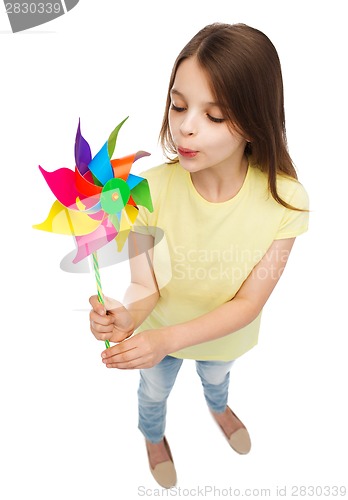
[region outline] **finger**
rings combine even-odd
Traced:
[[[109,326],[112,331],[114,318],[110,316],[106,315],[105,316],[101,315],[97,312],[95,310],[91,310],[90,313],[90,322],[92,322],[96,325]]]
[[[131,369],[142,367],[149,367],[154,365],[153,360],[153,352],[147,352],[137,346],[127,348],[126,344],[131,344],[128,340],[125,343],[119,344],[108,349],[102,353],[102,361],[108,368]]]
[[[112,327],[105,326],[96,324],[92,322],[91,323],[90,328],[93,334],[102,335],[106,335],[109,337],[113,336],[112,335]]]
[[[123,349],[122,346],[123,343],[119,343],[105,350],[101,354],[102,360],[105,362],[110,362],[114,359],[114,362],[120,361],[127,361],[134,358],[134,359],[139,356],[133,351],[140,350],[135,347],[128,349]]]
[[[102,359],[103,363],[108,367],[112,368],[129,369],[138,367],[144,360],[144,357],[148,357],[140,350],[136,348],[127,351],[126,352],[118,353],[111,355],[103,354]],[[113,348],[109,348],[110,351]]]
[[[134,361],[130,361],[126,362],[108,363],[104,366],[106,366],[106,368],[113,368],[127,370],[133,369],[137,369],[138,367],[137,363]]]
[[[101,358],[106,359],[110,358],[114,356],[119,356],[135,349],[138,349],[140,353],[142,351],[139,347],[134,337],[129,338],[105,350],[101,353]]]
[[[108,340],[110,341],[112,337],[112,333],[110,332],[101,331],[97,329],[96,329],[91,326],[90,330],[97,340]]]
[[[100,302],[97,295],[96,295],[89,297],[89,302],[95,312],[97,312],[99,315],[104,316],[106,315],[106,309],[104,305]]]
[[[92,320],[90,324],[90,329],[95,338],[102,341],[110,340],[112,336],[112,326],[105,326],[97,324],[95,324]]]
[[[139,367],[146,364],[146,360],[145,362],[142,356],[138,358],[125,360],[127,359],[122,360],[118,358],[116,362],[113,357],[111,361],[109,359],[106,363],[104,359],[105,365],[107,368],[113,368],[125,370],[134,369],[140,368]]]
[[[141,357],[134,360],[118,362],[111,362],[106,364],[107,369],[108,368],[114,368],[123,370],[136,369],[142,369],[154,367],[155,363],[152,358],[153,357]]]

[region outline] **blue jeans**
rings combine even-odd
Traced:
[[[162,361],[155,366],[151,368],[140,370],[140,380],[138,392],[139,416],[139,428],[147,440],[153,443],[159,443],[163,438],[165,431],[167,400],[175,381],[183,360],[175,358],[171,356],[166,356]],[[211,410],[218,413],[222,412],[226,409],[228,396],[229,380],[230,371],[233,361],[196,361],[196,369],[202,383],[205,398],[208,405]]]

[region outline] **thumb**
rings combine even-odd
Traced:
[[[89,298],[89,302],[95,312],[96,312],[100,315],[105,315],[106,313],[106,308],[99,300],[97,295],[94,295]]]

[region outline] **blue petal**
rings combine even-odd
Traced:
[[[107,181],[114,177],[112,168],[108,152],[108,146],[107,141],[98,153],[97,153],[91,161],[88,166],[89,169],[102,185],[105,185]]]
[[[141,182],[145,179],[144,178],[131,174],[129,174],[129,175],[126,182],[131,190]]]

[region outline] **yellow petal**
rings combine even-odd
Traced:
[[[116,242],[118,250],[119,251],[121,251],[127,239],[132,226],[132,218],[134,218],[134,214],[133,210],[127,210],[127,208],[134,208],[138,213],[138,210],[133,207],[129,207],[127,206],[122,210],[121,214],[120,227],[119,232],[116,237]]]
[[[135,221],[138,215],[139,211],[138,209],[131,205],[126,205],[125,208],[126,213],[132,225]]]
[[[102,221],[93,219],[86,214],[85,213],[67,209],[66,207],[62,205],[59,201],[55,201],[52,206],[48,216],[44,222],[33,226],[33,228],[54,233],[60,234],[80,236],[91,233],[98,228]]]
[[[124,245],[127,240],[130,230],[129,228],[128,230],[120,231],[117,235],[115,239],[116,240],[117,248],[119,252],[123,250]]]
[[[76,205],[79,210],[84,211],[86,207],[86,205],[84,205],[79,197],[77,197],[76,200]]]

